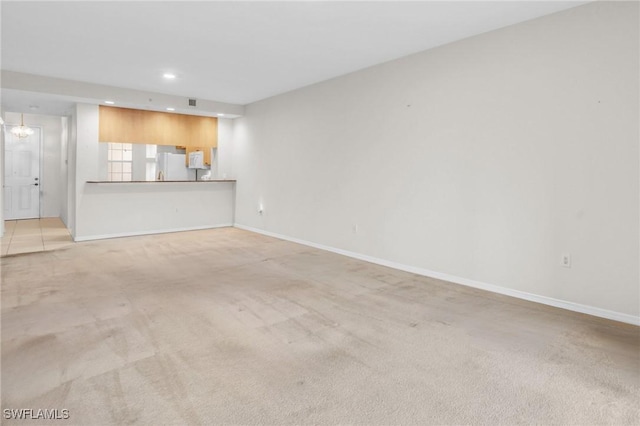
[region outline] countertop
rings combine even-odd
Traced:
[[[99,184],[121,184],[144,183],[152,184],[173,183],[204,183],[227,182],[236,182],[236,179],[213,179],[211,180],[192,180],[188,181],[182,180],[176,180],[154,181],[86,181],[86,183]]]

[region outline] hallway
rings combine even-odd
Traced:
[[[73,241],[69,232],[62,221],[58,218],[40,218],[42,219],[10,220],[5,221],[5,233],[1,239],[1,257],[15,254],[39,252],[53,250],[71,245]]]

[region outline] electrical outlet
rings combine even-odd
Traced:
[[[353,224],[352,227],[352,231],[355,235],[356,233],[357,235],[359,228],[358,224]]]
[[[561,266],[568,268],[572,267],[571,266],[571,255],[567,253],[563,254],[562,253],[561,262]]]

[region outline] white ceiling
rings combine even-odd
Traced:
[[[311,2],[171,2],[161,1],[121,2],[20,2],[2,1],[1,69],[132,89],[212,100],[242,105],[460,39],[586,3],[562,1],[509,1]],[[176,73],[179,77],[173,81],[163,80],[162,74],[168,71]]]
[[[2,97],[2,106],[6,111],[46,115],[69,115],[75,102],[70,101],[59,97],[40,93],[33,93],[6,89],[2,89],[1,95]]]

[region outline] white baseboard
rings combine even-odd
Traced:
[[[233,227],[233,223],[224,223],[226,224],[210,225],[194,227],[176,228],[156,230],[129,232],[118,233],[98,235],[83,236],[74,238],[74,241],[78,242],[125,237],[148,235],[169,233],[200,230],[227,227]]]
[[[289,241],[327,251],[376,264],[424,276],[438,279],[462,285],[492,292],[530,301],[564,309],[621,322],[640,326],[640,317],[590,306],[525,292],[465,278],[398,263],[361,254],[327,246],[251,227],[238,224],[232,225],[237,228]]]

